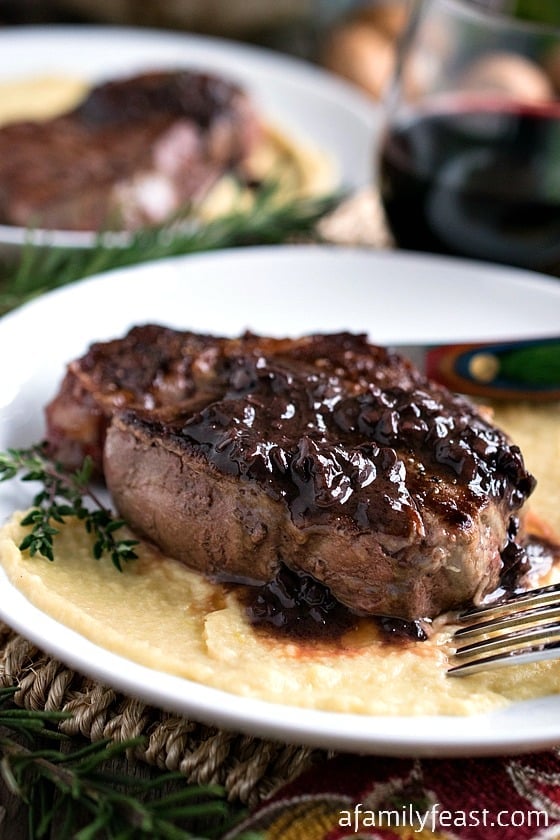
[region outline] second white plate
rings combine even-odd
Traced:
[[[367,185],[372,177],[374,140],[379,123],[379,109],[349,84],[311,64],[270,50],[210,37],[154,30],[104,26],[30,26],[0,30],[0,83],[40,76],[66,75],[93,83],[153,69],[190,68],[219,73],[239,83],[250,92],[263,116],[291,136],[324,151],[333,161],[343,186],[351,189]],[[65,247],[90,246],[94,240],[93,234],[63,231],[33,233],[33,240]],[[21,228],[0,225],[0,244],[22,245],[29,234]]]
[[[527,272],[423,255],[302,246],[235,250],[152,263],[87,280],[45,296],[0,320],[0,356],[4,361],[0,383],[0,449],[31,444],[43,436],[43,406],[57,390],[66,363],[94,341],[121,335],[133,324],[158,322],[188,329],[232,335],[249,328],[257,332],[286,335],[347,329],[367,332],[372,340],[380,342],[491,338],[554,333],[560,322],[560,283]],[[400,755],[474,755],[538,749],[560,743],[560,695],[513,705],[493,714],[466,718],[442,717],[374,717],[321,712],[247,699],[152,670],[106,651],[34,608],[0,572],[0,616],[17,631],[74,668],[143,701],[210,723],[258,735],[343,750]],[[19,484],[0,484],[0,523],[6,520],[15,508],[30,504],[29,492]]]

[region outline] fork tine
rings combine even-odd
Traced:
[[[532,645],[536,642],[545,640],[549,641],[560,640],[560,622],[537,626],[508,633],[491,636],[462,646],[455,649],[454,656],[458,658],[468,657],[476,654],[496,651],[505,653],[512,649],[528,643]]]
[[[528,609],[538,606],[556,602],[560,604],[560,583],[523,592],[514,594],[510,596],[505,600],[476,607],[472,607],[461,612],[458,617],[459,621],[468,620],[472,617],[489,617],[492,615],[511,614],[513,608],[521,610]]]
[[[468,609],[457,617],[457,621],[466,625],[456,630],[449,641],[458,643],[451,655],[452,665],[447,672],[449,676],[461,676],[493,668],[560,657],[560,583],[538,589],[516,594],[501,602]]]
[[[534,623],[538,620],[550,620],[560,617],[560,604],[546,604],[542,606],[517,613],[506,614],[500,618],[490,618],[484,621],[470,624],[455,631],[454,638],[459,638],[464,639],[478,635],[483,632],[492,632],[505,629],[518,627],[528,623]]]
[[[518,648],[508,652],[495,654],[448,668],[447,675],[453,677],[464,676],[490,669],[527,663],[560,657],[560,640],[548,643],[541,644],[527,648]]]

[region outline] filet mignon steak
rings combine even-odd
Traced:
[[[295,339],[269,339],[248,334],[235,339],[217,338],[150,325],[133,329],[124,339],[94,345],[84,357],[72,363],[58,395],[47,408],[48,436],[53,453],[72,465],[86,452],[97,457],[118,510],[134,529],[171,555],[214,579],[255,584],[271,581],[284,566],[309,575],[324,584],[340,602],[357,613],[394,616],[408,620],[429,617],[471,601],[497,586],[503,566],[501,555],[515,533],[517,514],[535,485],[518,449],[468,401],[427,380],[404,359],[353,334],[313,335]]]

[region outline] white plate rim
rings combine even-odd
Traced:
[[[512,753],[550,747],[560,742],[560,695],[522,703],[494,713],[469,718],[440,716],[414,717],[374,717],[315,711],[240,697],[147,669],[100,648],[37,610],[8,583],[4,573],[0,573],[0,597],[0,615],[10,626],[71,667],[121,691],[165,709],[209,723],[255,735],[314,746],[386,755],[451,756]],[[328,266],[346,280],[340,295],[348,295],[348,277],[357,272],[371,272],[379,286],[390,272],[414,274],[414,280],[440,275],[447,283],[467,278],[529,296],[540,296],[556,312],[560,312],[560,283],[526,271],[427,255],[340,248],[333,246],[274,246],[242,249],[177,258],[116,271],[95,277],[46,295],[0,320],[0,352],[30,325],[66,305],[71,312],[121,286],[121,293],[128,293],[132,283],[138,289],[158,278],[158,285],[173,287],[173,271],[188,273],[187,286],[196,287],[202,278],[208,290],[212,275],[220,285],[223,276],[254,274],[258,282],[268,283],[262,276],[263,266],[270,265],[279,273],[290,270],[292,291],[303,277],[317,288],[325,286],[325,272]],[[0,435],[10,420],[0,406]],[[90,322],[87,341],[96,339]],[[366,286],[370,281],[362,276],[359,283]],[[7,514],[0,500],[0,513]],[[404,337],[394,332],[395,341]],[[317,279],[310,282],[315,268]],[[165,280],[167,268],[172,274]]]
[[[320,138],[314,131],[313,122],[307,118],[303,106],[321,103],[332,124],[342,120],[346,128],[346,140],[339,135],[328,150],[336,160],[342,153],[346,159],[341,172],[343,188],[353,189],[367,185],[372,176],[374,139],[380,124],[380,108],[355,86],[320,67],[302,59],[258,46],[217,37],[161,29],[137,28],[128,26],[88,24],[58,24],[0,28],[0,82],[36,75],[61,72],[68,68],[87,81],[99,81],[146,69],[181,66],[220,71],[248,86],[265,115],[275,117],[275,93],[282,99],[281,108],[288,118],[277,121],[288,133],[321,147]],[[69,248],[91,247],[98,239],[94,233],[75,231],[27,230],[13,226],[0,225],[0,245],[20,247],[28,243]],[[76,58],[64,58],[64,48],[71,42]],[[267,96],[267,88],[273,85],[273,96]]]

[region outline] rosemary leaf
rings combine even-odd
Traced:
[[[186,216],[159,227],[141,230],[131,235],[124,244],[116,244],[106,235],[100,234],[92,248],[76,249],[36,246],[28,242],[15,266],[5,268],[0,285],[0,315],[40,294],[103,271],[124,267],[160,258],[230,247],[263,244],[278,244],[296,239],[318,240],[317,224],[325,215],[334,210],[343,198],[342,194],[311,198],[281,199],[276,184],[265,184],[256,192],[253,204],[249,209],[234,211],[205,223],[194,222]]]
[[[189,840],[220,837],[224,826],[235,824],[244,814],[243,808],[228,803],[223,790],[214,785],[190,786],[179,774],[162,772],[159,776],[159,789],[180,781],[179,788],[169,794],[161,793],[158,799],[152,793],[159,790],[133,776],[106,773],[105,766],[109,758],[124,754],[138,739],[108,746],[106,742],[97,742],[82,750],[72,750],[68,753],[24,747],[11,738],[1,738],[0,743],[0,765],[4,784],[28,806],[30,819],[30,838],[47,837],[56,816],[58,840],[137,837],[149,840]],[[190,830],[204,824],[204,832]]]
[[[216,785],[189,785],[180,773],[159,770],[154,778],[139,779],[135,776],[111,772],[109,763],[146,742],[144,738],[136,738],[121,742],[98,741],[82,747],[56,729],[56,723],[71,716],[60,712],[33,711],[15,707],[13,700],[16,687],[0,688],[0,771],[2,780],[12,793],[25,803],[29,817],[29,836],[25,840],[52,836],[52,826],[56,819],[57,840],[75,840],[79,838],[145,838],[149,840],[189,840],[221,837],[224,829],[238,822],[246,814],[242,806],[228,803],[223,789]],[[66,746],[65,750],[44,747],[45,738]],[[195,831],[203,817],[204,832]]]

